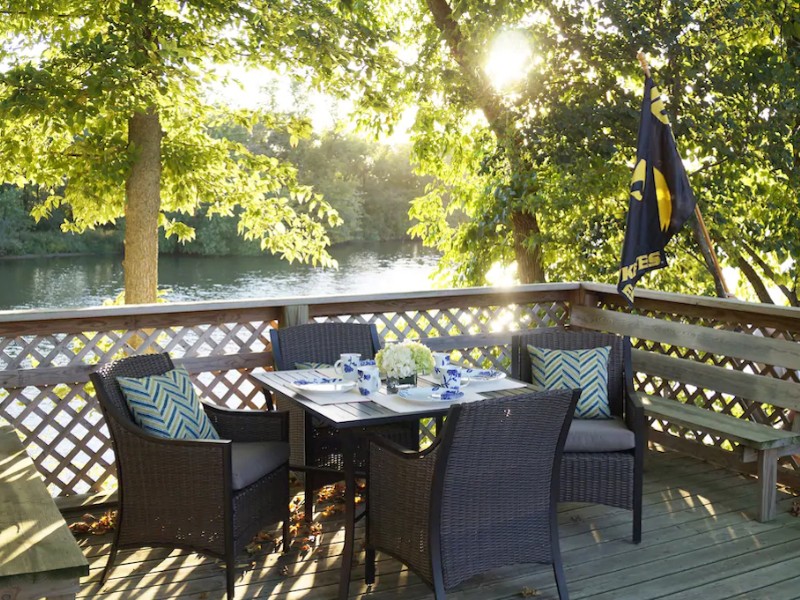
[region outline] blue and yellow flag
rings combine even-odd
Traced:
[[[647,272],[667,266],[664,248],[693,212],[696,203],[687,176],[677,149],[662,99],[651,78],[646,77],[638,138],[636,163],[632,176],[625,238],[623,247],[618,290],[632,307],[635,283]]]

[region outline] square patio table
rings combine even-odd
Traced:
[[[369,428],[374,426],[433,417],[443,417],[453,402],[432,402],[428,404],[419,403],[419,407],[410,407],[407,412],[398,412],[384,405],[392,403],[379,396],[386,395],[378,391],[379,400],[361,397],[356,390],[337,394],[338,398],[333,398],[334,394],[329,394],[331,403],[322,404],[308,396],[313,396],[291,385],[302,374],[308,376],[310,371],[266,371],[258,369],[249,373],[262,387],[297,405],[309,414],[338,429],[341,433],[345,488],[345,538],[339,588],[339,599],[344,600],[348,598],[353,555],[356,516],[355,497],[355,437],[366,434]],[[489,382],[481,384],[481,388],[503,386],[501,390],[476,391],[468,396],[469,387],[465,388],[465,401],[483,399],[518,393],[530,385],[507,378],[497,386],[491,386]],[[351,396],[353,400],[347,402],[347,396]],[[318,376],[328,374],[319,372]],[[424,378],[421,383],[426,384]]]

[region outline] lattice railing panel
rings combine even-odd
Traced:
[[[341,315],[319,318],[318,321],[339,322],[375,323],[382,341],[405,339],[421,339],[435,337],[477,335],[519,330],[535,327],[548,327],[565,325],[568,319],[568,311],[565,302],[554,302],[545,304],[516,305],[424,310],[388,313]],[[492,365],[505,369],[510,362],[510,348],[480,348],[468,349],[469,360],[475,364]]]
[[[113,449],[108,431],[90,385],[84,381],[62,383],[55,385],[38,384],[0,389],[0,414],[22,434],[28,450],[53,495],[69,495],[106,491],[116,487]],[[44,335],[24,335],[13,337],[0,337],[0,371],[31,373],[35,378],[37,368],[70,368],[98,364],[135,353],[167,351],[175,359],[201,357],[220,357],[269,351],[269,330],[276,323],[268,321],[249,321],[127,330],[90,331]],[[264,409],[265,400],[261,391],[246,377],[246,369],[227,369],[194,375],[195,384],[204,399],[232,408]]]
[[[269,330],[278,324],[270,320],[240,317],[240,321],[225,319],[225,311],[218,311],[206,322],[181,323],[181,313],[175,314],[173,323],[163,324],[169,319],[161,315],[159,326],[124,329],[119,318],[106,329],[101,326],[102,319],[87,319],[87,327],[79,332],[38,333],[0,336],[0,375],[10,382],[0,389],[0,416],[13,424],[21,434],[51,493],[55,495],[68,495],[107,491],[116,487],[113,451],[108,431],[86,375],[93,365],[140,352],[169,352],[174,359],[217,358],[222,368],[197,373],[192,377],[203,399],[233,408],[263,409],[265,401],[262,391],[246,376],[249,368],[241,368],[232,358],[270,352]],[[330,319],[377,324],[383,339],[440,337],[458,335],[483,335],[531,327],[563,325],[569,317],[565,301],[509,305],[442,308],[402,312],[341,315]],[[507,344],[487,344],[483,342],[454,354],[456,358],[472,364],[507,369],[510,362],[510,350]],[[423,442],[432,440],[435,433],[435,420],[427,420],[421,429]],[[62,369],[64,382],[54,385],[46,379]],[[133,317],[131,322],[145,322],[150,315],[142,313],[143,320]]]

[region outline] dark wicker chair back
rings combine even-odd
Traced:
[[[382,550],[403,561],[434,589],[437,600],[443,599],[447,590],[472,577],[498,567],[519,563],[538,562],[552,564],[561,600],[568,598],[560,554],[556,510],[559,492],[560,459],[578,396],[578,391],[562,390],[519,395],[453,406],[448,413],[444,431],[437,444],[420,454],[403,453],[378,439],[371,445],[367,541],[367,584],[374,580],[374,550]]]
[[[117,382],[117,377],[133,377],[138,378],[153,375],[159,375],[174,369],[174,365],[168,353],[140,355],[132,359],[116,361],[103,366],[90,376],[95,385],[98,400],[109,427],[115,426],[119,420],[123,420],[135,426],[122,391]]]
[[[607,346],[611,347],[608,366],[608,394],[610,410],[613,415],[622,416],[624,412],[625,377],[630,375],[631,370],[625,366],[630,364],[630,344],[628,338],[612,334],[561,328],[542,328],[514,337],[515,341],[512,345],[512,377],[527,382],[531,382],[531,365],[526,346],[530,344],[540,348],[572,350]]]
[[[274,366],[278,370],[287,370],[294,369],[297,362],[315,362],[333,365],[340,357],[340,353],[360,353],[363,359],[372,359],[381,347],[375,324],[341,323],[311,323],[278,329],[272,329],[270,333],[272,345]]]
[[[274,365],[277,370],[290,370],[295,368],[296,363],[307,362],[334,364],[342,353],[360,353],[363,360],[373,358],[381,347],[376,326],[372,324],[346,323],[312,323],[270,330]],[[292,462],[294,468],[305,470],[305,518],[310,521],[313,517],[313,491],[342,479],[344,463],[341,434],[338,430],[315,420],[293,403],[287,407],[291,415],[292,429],[290,436],[292,447]],[[417,450],[419,443],[419,424],[416,419],[400,423],[371,427],[369,432],[383,435],[410,449]],[[365,473],[368,444],[362,437],[355,442],[355,464],[360,473]]]

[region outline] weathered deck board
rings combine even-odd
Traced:
[[[645,475],[643,541],[638,547],[630,543],[631,517],[628,511],[593,505],[562,505],[559,512],[562,554],[570,595],[572,599],[621,600],[692,599],[783,600],[800,599],[800,591],[793,576],[800,566],[800,520],[787,513],[792,499],[786,496],[780,502],[778,519],[764,524],[753,520],[758,491],[755,481],[683,455],[653,452],[648,455]],[[97,584],[110,547],[110,535],[80,540],[92,568],[78,596],[103,600],[180,598],[214,600],[224,598],[224,569],[212,559],[180,550],[152,549],[122,552],[116,569],[101,590]],[[284,600],[326,600],[336,596],[343,537],[339,518],[326,519],[321,543],[310,557],[299,557],[295,551],[285,556],[265,552],[251,558],[252,567],[237,579],[237,598]],[[539,591],[538,600],[557,599],[551,568],[544,565],[509,566],[477,578],[447,596],[453,600],[517,600],[525,587]],[[377,583],[371,591],[363,583],[363,552],[356,557],[350,598],[361,600],[431,600],[433,596],[425,585],[396,560],[379,556]],[[363,528],[357,527],[357,534],[363,537]]]

